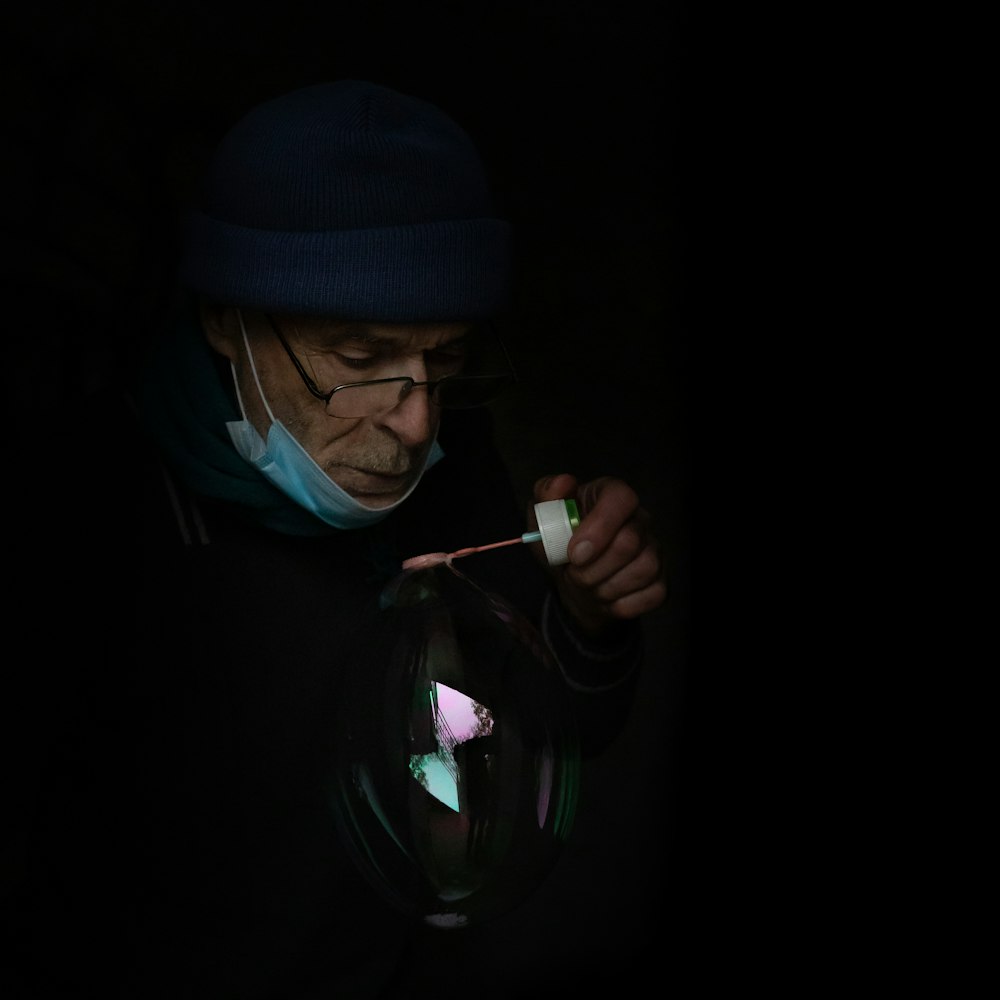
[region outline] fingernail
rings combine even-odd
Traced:
[[[585,563],[590,559],[593,553],[593,544],[587,540],[583,540],[574,547],[571,557],[571,561],[577,565]]]

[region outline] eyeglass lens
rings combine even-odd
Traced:
[[[390,410],[400,403],[415,387],[411,378],[401,378],[343,386],[334,391],[327,402],[327,411],[330,415],[346,418],[357,418],[374,415]],[[477,376],[452,376],[430,385],[418,384],[418,389],[430,390],[432,402],[443,408],[472,408],[486,404],[496,397],[512,380],[509,374]]]

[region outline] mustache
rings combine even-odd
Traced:
[[[324,470],[329,474],[338,468],[349,467],[363,472],[389,476],[406,476],[414,474],[422,467],[429,449],[423,448],[413,450],[396,446],[383,449],[369,449],[352,456],[349,462],[328,463]]]

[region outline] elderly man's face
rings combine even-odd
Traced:
[[[205,308],[202,322],[212,347],[232,361],[247,417],[265,440],[271,423],[267,407],[335,483],[367,507],[382,508],[400,500],[420,476],[439,427],[440,411],[422,387],[399,396],[400,383],[393,384],[391,397],[348,389],[333,395],[329,404],[309,391],[303,375],[322,393],[346,383],[407,376],[417,382],[433,381],[462,368],[462,341],[469,324],[453,323],[396,324],[340,322],[301,316],[267,316],[254,310],[244,310],[245,344],[236,308]],[[376,413],[359,413],[380,405],[383,399],[388,407]]]

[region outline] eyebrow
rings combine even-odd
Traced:
[[[375,347],[398,346],[398,341],[393,338],[376,335],[364,326],[349,324],[341,328],[328,331],[318,332],[317,338],[334,344],[348,340],[357,341]]]
[[[373,348],[397,350],[405,348],[404,339],[376,334],[367,327],[359,324],[347,323],[342,327],[317,336],[316,339],[330,345],[334,345],[348,341],[354,341]],[[461,343],[469,338],[472,332],[471,328],[447,337],[434,344],[425,346],[421,350],[432,350]]]

